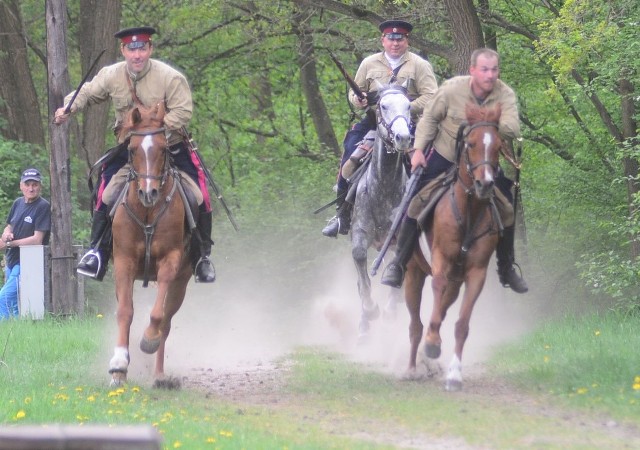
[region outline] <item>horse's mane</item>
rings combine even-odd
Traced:
[[[472,104],[473,103],[467,103],[465,109],[467,121],[470,125],[481,122],[498,123],[501,115],[501,104],[497,104],[496,106],[490,108]]]
[[[159,102],[150,108],[142,105],[137,105],[127,112],[119,134],[120,139],[124,139],[129,136],[132,131],[141,128],[160,128],[162,125],[165,112],[164,102]]]

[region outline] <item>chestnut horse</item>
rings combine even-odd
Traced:
[[[165,343],[171,327],[171,319],[181,306],[191,274],[191,267],[188,252],[190,241],[190,232],[185,227],[185,205],[180,189],[178,172],[169,165],[168,146],[163,125],[165,110],[163,102],[151,108],[136,106],[128,113],[120,133],[121,138],[129,139],[129,163],[130,171],[127,185],[116,207],[113,223],[113,247],[114,275],[116,287],[118,335],[114,355],[110,361],[111,385],[115,387],[126,382],[129,359],[129,339],[134,310],[133,301],[134,280],[144,280],[144,287],[150,279],[157,282],[157,294],[150,316],[150,321],[142,336],[140,347],[143,352],[150,354],[156,352],[154,376],[157,386],[164,382],[164,357]]]
[[[455,325],[455,350],[447,372],[445,388],[449,391],[462,389],[461,365],[463,348],[469,332],[469,323],[474,306],[484,286],[489,262],[498,242],[498,236],[502,226],[493,200],[495,181],[498,174],[499,156],[503,148],[503,142],[497,130],[501,111],[499,104],[494,110],[468,105],[466,109],[467,122],[461,127],[456,145],[457,157],[456,163],[457,177],[436,205],[429,223],[422,225],[430,253],[417,244],[411,260],[408,264],[405,279],[405,297],[410,316],[410,357],[409,374],[415,374],[417,353],[423,335],[423,325],[420,318],[421,297],[426,277],[432,275],[433,305],[432,312],[424,339],[426,356],[435,360],[441,355],[441,342],[440,329],[448,309],[456,301],[463,283],[465,287],[458,320]]]

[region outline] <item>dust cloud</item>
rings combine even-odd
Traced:
[[[285,264],[279,260],[268,262],[268,270],[260,271],[259,262],[239,258],[235,250],[213,247],[218,279],[212,285],[190,282],[184,304],[173,319],[173,325],[166,347],[165,373],[183,378],[195,370],[215,373],[236,372],[269,366],[298,346],[320,346],[384,372],[401,375],[408,367],[409,349],[408,327],[409,317],[404,303],[396,304],[396,319],[381,318],[372,323],[368,342],[359,344],[357,338],[360,306],[355,268],[351,259],[349,239],[342,236],[337,240],[326,239],[318,233],[319,242],[333,255],[329,259],[316,258],[321,264],[308,264],[309,256],[304,254],[306,262],[294,275],[290,269],[298,264],[294,255]],[[481,364],[495,345],[512,340],[533,328],[537,323],[533,320],[536,300],[533,294],[517,295],[499,285],[493,260],[484,290],[475,307],[463,360],[465,370]],[[154,285],[144,288],[136,281],[134,322],[131,331],[131,360],[129,378],[138,382],[151,381],[155,356],[143,354],[137,346],[147,324],[155,293]],[[442,329],[443,346],[440,364],[446,366],[454,350],[453,326],[458,314],[459,300],[450,310]],[[379,283],[382,270],[372,280],[373,296],[383,311],[386,305],[389,289]],[[426,284],[422,312],[423,323],[427,323],[431,305],[430,285]],[[111,342],[115,342],[116,329],[114,311],[105,314],[106,320],[112,320]],[[103,368],[108,365],[113,346],[110,342],[103,354]],[[369,265],[375,256],[375,249],[369,251]]]

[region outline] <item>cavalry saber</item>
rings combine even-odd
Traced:
[[[384,243],[378,255],[372,265],[371,272],[371,276],[375,276],[380,265],[390,245],[392,240],[396,233],[407,210],[414,193],[416,187],[424,169],[422,166],[418,166],[411,176],[408,182],[406,191],[398,208],[397,213],[387,235]]]
[[[186,126],[182,126],[182,132],[186,140],[188,146],[190,150],[196,157],[212,189],[216,197],[225,211],[228,218],[236,232],[240,230],[231,211],[223,198],[220,190],[214,181],[208,169],[205,165],[199,153],[198,148],[190,133],[187,131]]]
[[[93,70],[103,54],[107,49],[103,49],[99,54],[92,64],[82,80],[75,91],[70,101],[64,110],[65,114],[70,114],[71,110],[71,107],[80,91],[83,85],[85,84]]]

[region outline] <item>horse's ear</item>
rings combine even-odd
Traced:
[[[130,126],[133,127],[140,123],[142,119],[142,117],[140,111],[138,107],[136,107],[131,111],[130,118]]]

